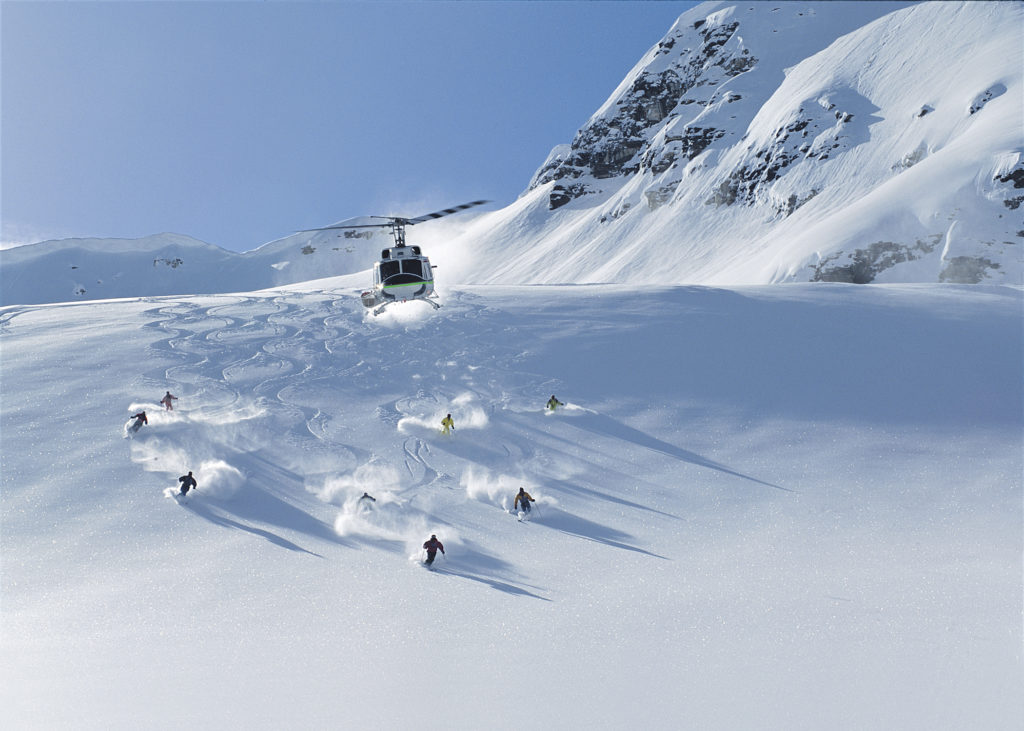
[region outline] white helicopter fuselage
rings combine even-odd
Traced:
[[[426,301],[437,310],[440,306],[434,299],[434,284],[432,268],[427,257],[423,256],[419,246],[406,244],[405,228],[459,212],[489,202],[485,200],[478,200],[412,218],[396,216],[369,216],[307,231],[345,230],[345,236],[358,236],[357,229],[390,227],[395,245],[382,251],[381,258],[373,267],[373,288],[361,293],[362,304],[368,308],[373,308],[373,315],[380,314],[389,304],[419,299]],[[381,221],[378,223],[366,223],[371,219]]]
[[[373,265],[373,290],[363,294],[363,304],[368,307],[430,297],[434,291],[434,285],[432,269],[428,257],[422,255],[419,246],[399,246],[383,250],[379,261]]]

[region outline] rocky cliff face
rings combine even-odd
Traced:
[[[711,23],[703,19],[694,22],[692,28],[675,28],[655,47],[653,59],[631,78],[628,88],[616,97],[606,112],[591,119],[578,133],[569,148],[557,148],[555,154],[538,170],[529,186],[530,190],[550,182],[555,182],[550,195],[550,207],[554,209],[577,197],[600,190],[588,182],[572,183],[584,178],[607,179],[649,171],[662,174],[681,159],[691,160],[724,134],[724,130],[687,124],[678,126],[673,124],[686,110],[705,110],[717,102],[717,88],[726,80],[753,68],[757,62],[737,34],[739,22]],[[741,96],[726,91],[724,101],[731,104]]]
[[[713,2],[688,11],[642,59],[569,144],[557,146],[535,174],[523,198],[550,211],[535,230],[530,262],[543,261],[546,245],[555,253],[544,269],[555,280],[619,281],[652,276],[638,261],[661,259],[676,281],[756,282],[798,280],[859,282],[888,281],[1020,282],[1024,226],[1024,194],[1020,31],[1024,29],[1024,3],[993,3]]]

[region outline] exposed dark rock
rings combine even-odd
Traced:
[[[1000,83],[998,83],[987,89],[977,96],[970,106],[968,112],[969,115],[973,115],[982,109],[989,101],[1002,95],[1007,91],[1007,87]]]
[[[706,149],[716,140],[720,139],[725,136],[725,131],[711,127],[687,127],[684,135],[680,140],[682,147],[682,152],[688,160],[692,160]]]
[[[720,64],[728,77],[734,77],[751,69],[756,65],[757,59],[753,58],[745,48],[740,56],[734,57]]]
[[[668,170],[681,157],[691,160],[695,158],[716,140],[721,138],[725,135],[725,131],[711,127],[687,127],[681,136],[667,136],[665,144],[648,148],[641,159],[640,166],[642,170],[650,170],[658,175]]]
[[[810,281],[857,283],[862,284],[870,283],[881,272],[903,262],[912,261],[934,251],[943,238],[940,233],[931,237],[931,241],[927,242],[919,240],[912,246],[886,241],[875,242],[864,249],[858,249],[849,254],[840,252],[824,259],[814,266],[814,274]],[[850,263],[845,265],[831,265],[843,256],[850,258]]]
[[[705,106],[714,102],[701,89],[713,90],[728,78],[752,69],[758,61],[747,49],[738,48],[736,43],[730,43],[739,28],[738,22],[710,26],[702,20],[691,29],[679,29],[659,44],[658,52],[664,54],[671,51],[678,56],[669,67],[657,72],[648,71],[639,74],[628,89],[614,102],[614,112],[593,120],[579,131],[571,144],[537,171],[529,189],[557,180],[561,185],[552,193],[551,204],[557,207],[565,204],[565,197],[583,195],[590,191],[586,185],[563,185],[564,181],[589,176],[600,179],[631,175],[643,170],[665,173],[680,158],[693,159],[716,140],[724,136],[724,132],[710,127],[688,129],[682,136],[666,139],[664,145],[653,145],[658,126],[674,116],[674,110],[681,105],[698,104]],[[730,94],[725,101],[732,102],[741,98],[739,94]],[[688,40],[692,46],[680,49]]]
[[[952,283],[975,284],[979,283],[988,276],[986,271],[1000,268],[1000,265],[985,257],[974,257],[960,256],[949,259],[947,265],[939,275],[939,281]]]
[[[713,192],[711,196],[705,202],[706,205],[714,205],[717,207],[724,205],[728,206],[733,204],[736,200],[737,196],[737,187],[736,183],[731,177],[722,182]]]
[[[711,197],[704,202],[708,205],[730,205],[735,202],[751,205],[758,201],[760,191],[782,176],[791,164],[802,159],[813,159],[824,161],[866,140],[868,135],[861,129],[850,129],[850,123],[856,118],[852,112],[838,108],[836,103],[820,99],[802,106],[798,111],[796,119],[775,131],[773,138],[759,149],[752,150],[748,157],[751,161],[732,171]],[[850,89],[841,95],[842,103],[872,109],[873,105]],[[766,189],[760,196],[763,202],[769,198]]]
[[[1013,182],[1013,187],[1016,189],[1024,188],[1024,164],[1018,164],[1015,168],[1005,175],[997,178],[998,181],[1004,183]]]
[[[891,170],[901,171],[908,169],[922,160],[927,154],[927,149],[923,144],[915,150],[905,155],[896,163],[892,165]]]
[[[793,214],[797,210],[821,192],[817,189],[813,189],[808,193],[801,197],[794,193],[787,198],[784,205],[780,206],[776,206],[776,213],[786,217]]]
[[[565,186],[557,184],[553,187],[549,195],[549,210],[554,210],[564,205],[581,196],[595,191],[585,184],[578,183],[569,186]]]
[[[731,23],[707,27],[699,32],[704,42],[702,50],[705,58],[709,58],[715,55],[718,50],[731,38],[739,26],[738,20]]]
[[[676,189],[676,185],[668,185],[657,189],[648,191],[644,194],[647,200],[648,208],[652,210],[657,208],[670,201]]]
[[[153,260],[153,265],[155,268],[158,264],[162,264],[171,268],[177,268],[183,265],[184,261],[180,258],[169,259],[165,258],[157,258]]]

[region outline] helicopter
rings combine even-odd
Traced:
[[[442,217],[490,202],[485,200],[479,200],[412,218],[389,216],[370,216],[351,220],[380,219],[380,223],[339,224],[305,231],[344,230],[347,237],[359,237],[357,229],[390,228],[395,245],[382,250],[380,259],[373,265],[373,288],[361,293],[361,303],[368,308],[373,308],[373,315],[379,315],[389,304],[422,298],[436,310],[441,306],[435,302],[433,270],[428,258],[417,245],[406,245],[405,227]]]

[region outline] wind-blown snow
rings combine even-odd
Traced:
[[[1021,291],[1005,287],[817,285],[730,289],[608,286],[449,288],[439,312],[414,302],[374,320],[345,287],[300,287],[257,293],[4,308],[1,312],[3,596],[0,718],[5,728],[679,728],[1014,728],[1021,715]],[[539,500],[529,523],[506,512],[519,485]],[[432,532],[448,549],[433,573],[415,564]],[[141,407],[151,418],[134,439],[124,439],[122,424]],[[199,485],[184,501],[167,495],[190,468]],[[170,413],[156,403],[167,389],[180,398]],[[450,411],[457,430],[442,438],[438,421]],[[552,392],[568,405],[552,414],[543,409]],[[367,512],[355,502],[364,490],[378,498]]]

